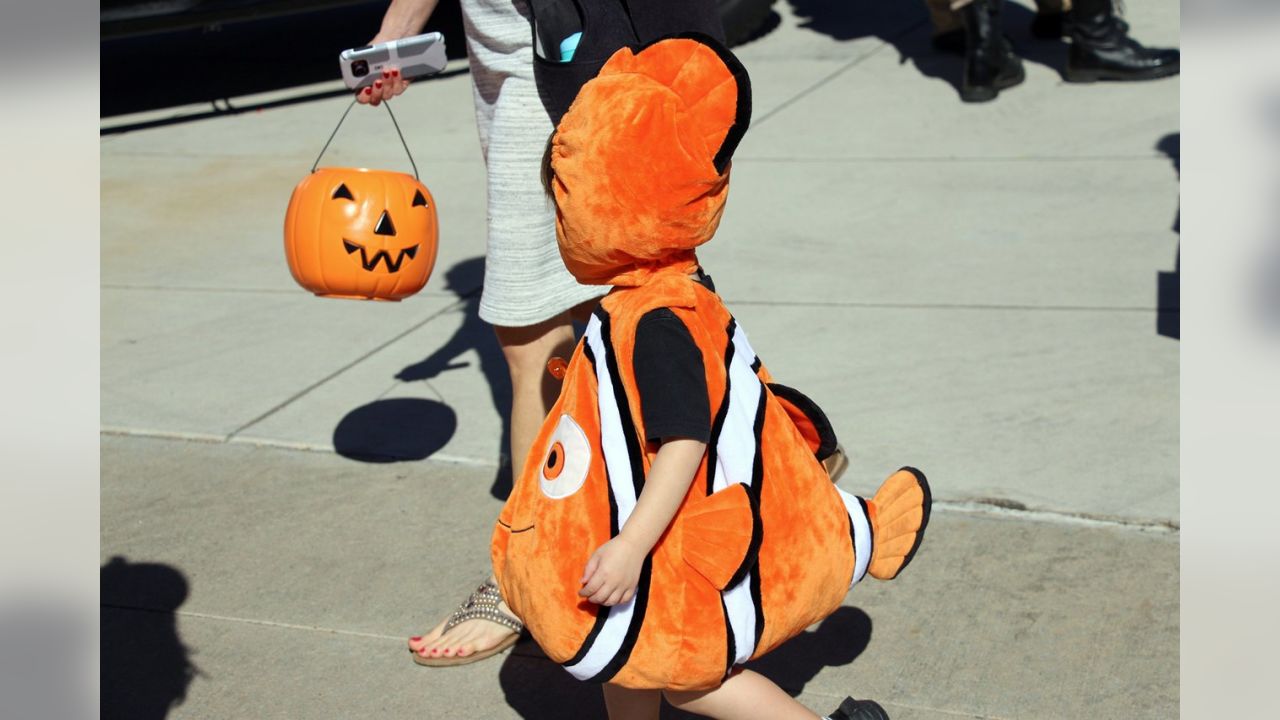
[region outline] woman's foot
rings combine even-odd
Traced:
[[[411,637],[407,645],[416,662],[423,665],[450,665],[474,662],[499,653],[514,645],[523,628],[510,609],[501,599],[492,580],[482,585],[449,617],[424,636]]]

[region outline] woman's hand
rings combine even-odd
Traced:
[[[357,92],[356,98],[359,103],[375,106],[379,105],[382,101],[401,95],[411,83],[401,75],[398,68],[388,68],[383,70],[381,78],[374,81],[373,85],[365,87]],[[370,45],[397,38],[385,36],[381,33],[370,41]]]
[[[581,581],[584,587],[577,594],[598,605],[611,606],[629,601],[635,594],[646,553],[619,535],[598,548],[588,561]]]
[[[420,33],[438,4],[438,0],[392,0],[384,14],[379,33],[370,41],[370,45],[411,36]],[[403,78],[398,69],[384,71],[381,78],[376,80],[373,86],[362,89],[355,94],[358,102],[375,106],[386,100],[401,94],[409,86],[409,81]]]

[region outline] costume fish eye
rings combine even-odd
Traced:
[[[894,578],[914,556],[928,522],[931,497],[924,475],[910,467],[894,472],[869,501],[837,489],[822,463],[837,449],[831,425],[818,406],[800,392],[775,383],[720,297],[697,279],[696,248],[715,234],[727,196],[730,159],[750,120],[750,89],[746,72],[736,58],[708,37],[683,36],[617,52],[581,91],[557,127],[550,149],[560,249],[566,265],[580,281],[615,286],[591,318],[565,372],[561,394],[549,414],[495,527],[491,551],[502,595],[548,655],[579,679],[638,688],[689,690],[715,688],[734,667],[760,656],[833,612],[862,577]],[[712,421],[707,451],[681,507],[644,562],[634,598],[613,606],[599,606],[578,596],[583,569],[594,550],[620,533],[634,508],[657,449],[645,433],[634,361],[637,325],[647,312],[668,309],[686,328],[701,354]]]

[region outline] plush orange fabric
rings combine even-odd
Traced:
[[[560,123],[552,141],[553,189],[557,206],[557,226],[562,256],[568,269],[583,283],[628,286],[640,284],[652,273],[666,269],[686,273],[697,267],[693,249],[711,238],[718,226],[728,189],[728,172],[717,169],[715,160],[727,140],[735,145],[746,124],[735,125],[747,103],[740,90],[741,65],[728,66],[717,48],[695,40],[665,40],[639,54],[625,48],[616,53],[581,91]]]
[[[912,471],[893,483],[894,537],[881,536],[870,522],[871,504],[836,490],[818,458],[819,449],[835,442],[824,417],[803,396],[775,385],[721,298],[687,275],[697,267],[694,248],[714,235],[728,189],[727,159],[746,126],[749,90],[745,73],[728,52],[698,38],[663,40],[641,51],[621,50],[582,91],[559,125],[552,151],[561,253],[580,281],[615,284],[596,311],[566,369],[561,395],[548,415],[499,518],[492,542],[493,565],[503,596],[549,656],[581,679],[638,688],[703,689],[717,686],[732,667],[763,654],[830,614],[868,566],[896,574],[916,550],[927,516],[927,485]],[[667,307],[684,323],[701,352],[713,425],[707,453],[675,518],[646,561],[634,600],[603,608],[578,597],[581,575],[590,555],[624,527],[657,450],[646,438],[633,361],[637,325],[646,312]],[[888,541],[892,557],[880,557],[870,541]]]

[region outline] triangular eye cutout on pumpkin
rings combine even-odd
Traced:
[[[378,235],[395,236],[396,232],[388,212],[384,210],[373,232]]]
[[[338,186],[333,192],[332,197],[334,199],[343,198],[354,201],[354,198],[351,192],[344,183]]]
[[[412,202],[411,206],[415,207],[420,206],[426,207],[428,204],[425,197],[420,190],[416,190],[414,198]]]

